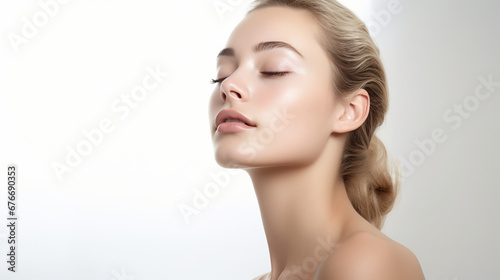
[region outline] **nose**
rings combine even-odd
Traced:
[[[226,99],[230,99],[231,102],[238,101],[244,101],[248,100],[248,90],[242,82],[238,80],[238,77],[234,76],[235,72],[227,78],[221,83],[220,92],[223,102],[226,102]]]

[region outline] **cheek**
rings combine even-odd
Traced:
[[[327,90],[313,83],[309,83],[304,81],[298,81],[291,84],[275,88],[258,102],[260,108],[264,108],[262,117],[263,123],[259,130],[259,138],[261,142],[275,154],[289,154],[289,156],[304,157],[316,155],[321,150],[330,134],[328,118],[330,114],[332,100],[329,98]]]
[[[222,103],[222,101],[220,97],[220,86],[216,85],[218,86],[215,86],[210,96],[209,101],[210,106],[217,105]]]
[[[215,121],[215,118],[218,111],[222,106],[223,103],[220,97],[219,92],[219,87],[216,87],[213,91],[209,99],[209,116],[210,124]]]
[[[287,123],[294,129],[289,132],[301,133],[301,131],[310,132],[325,130],[328,124],[327,120],[328,116],[331,112],[333,101],[329,95],[326,87],[319,86],[315,83],[310,83],[303,81],[298,82],[276,88],[264,96],[260,96],[261,100],[259,102],[261,108],[267,108],[262,112],[266,112],[265,119],[270,120],[277,118],[283,122],[282,117],[286,112],[289,117]]]

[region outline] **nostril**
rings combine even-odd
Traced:
[[[233,97],[237,99],[241,99],[242,97],[242,95],[236,91],[230,91],[229,94],[231,94]],[[221,90],[222,100],[225,101],[227,97],[225,92]]]
[[[232,93],[234,93],[237,97],[239,100],[241,98],[241,94],[240,94],[237,92],[232,91]]]
[[[231,82],[229,79],[225,79],[223,83],[221,83],[220,88],[221,97],[223,101],[226,101],[226,99],[235,99],[239,100],[245,98],[244,92],[240,91],[240,89],[233,84]]]

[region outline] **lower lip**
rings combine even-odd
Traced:
[[[217,131],[221,133],[230,133],[239,132],[247,130],[254,128],[253,126],[249,126],[243,123],[237,122],[225,122],[227,123],[222,123],[217,127]]]

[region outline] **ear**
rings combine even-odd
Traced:
[[[370,100],[369,95],[365,89],[358,89],[344,98],[338,114],[337,115],[337,119],[334,124],[333,132],[340,133],[344,133],[355,130],[361,126],[364,122],[368,116],[369,112],[370,104]]]

